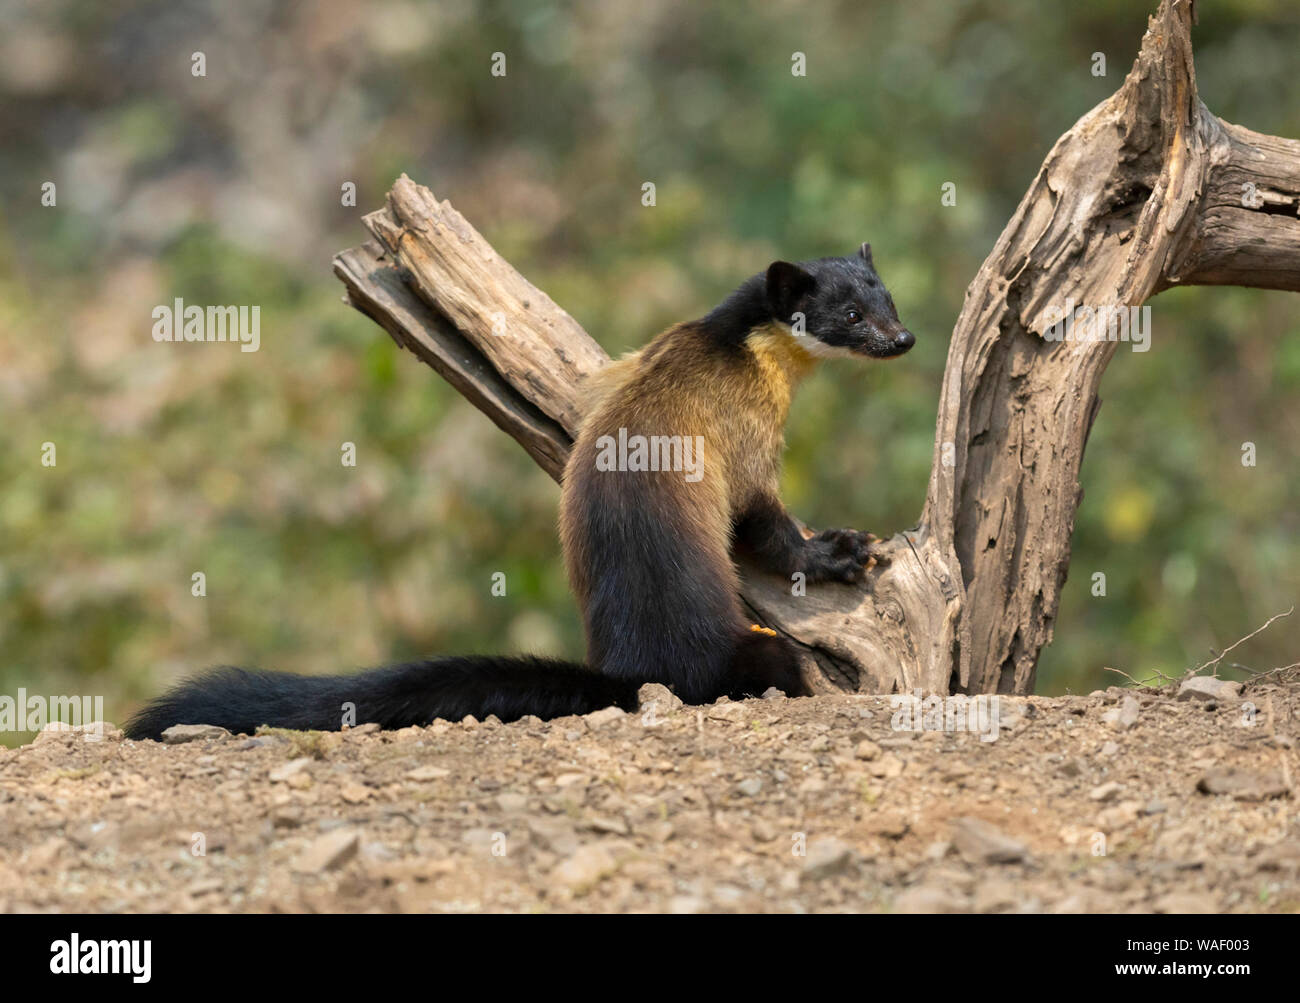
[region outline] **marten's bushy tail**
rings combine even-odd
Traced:
[[[532,714],[544,719],[588,712],[616,704],[626,710],[635,710],[638,683],[605,677],[577,663],[533,657],[468,656],[443,658],[385,667],[345,676],[306,676],[221,667],[191,678],[150,703],[127,724],[125,734],[130,739],[159,739],[163,730],[175,724],[213,724],[237,733],[252,733],[261,725],[293,729],[340,730],[346,714],[357,724],[375,722],[385,729],[428,724],[434,719],[459,720],[470,714],[481,720],[491,715],[508,722]]]

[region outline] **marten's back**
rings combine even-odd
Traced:
[[[590,664],[615,677],[649,674],[658,678],[657,666],[687,666],[684,699],[708,692],[736,633],[746,627],[736,596],[738,581],[729,554],[731,532],[728,464],[718,406],[737,376],[738,360],[712,348],[692,325],[683,324],[665,331],[645,348],[596,375],[587,389],[590,404],[565,471],[560,511],[560,534],[570,581],[583,613]]]

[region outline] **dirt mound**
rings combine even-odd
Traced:
[[[203,731],[176,745],[50,731],[18,750],[0,750],[0,911],[1045,911],[1300,911],[1300,835],[1295,808],[1297,686],[1276,681],[1238,693],[1231,686],[1193,694],[1116,688],[1082,697],[998,699],[996,740],[968,731],[903,731],[890,698],[834,696],[673,707],[667,698],[636,715],[613,710],[552,721],[443,723],[383,734],[367,726],[342,734],[265,731],[251,738]]]

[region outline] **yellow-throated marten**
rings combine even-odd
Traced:
[[[874,537],[854,530],[828,530],[806,540],[778,498],[778,477],[784,425],[794,388],[819,357],[856,355],[889,359],[914,345],[874,267],[868,244],[855,255],[792,263],[779,261],[747,281],[706,317],[669,328],[642,349],[591,378],[582,424],[563,477],[560,523],[567,572],[582,611],[588,646],[588,665],[531,657],[446,657],[341,676],[304,676],[220,667],[191,679],[146,706],[127,726],[128,738],[154,738],[174,723],[205,723],[249,733],[261,725],[337,731],[346,720],[395,728],[470,715],[513,720],[529,714],[549,718],[616,705],[632,710],[640,685],[663,682],[688,704],[761,693],[773,686],[793,696],[806,693],[794,647],[782,637],[754,630],[742,611],[732,551],[737,546],[782,576],[802,572],[809,583],[861,580]]]

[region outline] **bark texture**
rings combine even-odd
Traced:
[[[1056,340],[1048,336],[1066,308],[1136,307],[1161,290],[1185,284],[1228,284],[1300,290],[1300,142],[1254,133],[1216,118],[1199,100],[1191,55],[1192,3],[1164,0],[1143,38],[1140,52],[1120,91],[1093,109],[1058,140],[970,287],[952,336],[941,393],[931,477],[919,523],[886,541],[890,562],[875,569],[862,587],[821,586],[794,597],[787,581],[747,571],[742,595],[757,619],[803,646],[814,687],[825,690],[1030,693],[1041,648],[1050,642],[1068,568],[1084,447],[1099,406],[1097,385],[1121,341]],[[609,359],[573,319],[499,256],[456,210],[404,176],[395,183],[384,208],[364,218],[374,240],[340,254],[334,264],[351,302],[432,367],[518,441],[558,481],[579,415],[581,380]]]

